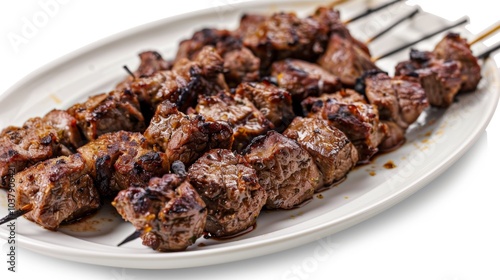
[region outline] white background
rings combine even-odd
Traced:
[[[316,242],[271,255],[228,264],[191,269],[147,271],[105,267],[75,263],[41,255],[22,249],[18,249],[18,273],[9,273],[4,258],[0,256],[0,279],[26,279],[30,277],[84,279],[110,279],[123,280],[157,278],[162,279],[383,279],[438,279],[443,280],[500,279],[500,186],[498,182],[500,147],[500,113],[497,112],[485,132],[474,146],[453,166],[429,185],[401,203],[371,219],[327,238],[331,249],[320,257],[317,253],[321,245]],[[100,39],[135,26],[170,16],[198,9],[213,8],[215,13],[217,5],[229,5],[240,1],[235,0],[163,1],[151,1],[147,0],[123,3],[125,1],[70,1],[59,8],[31,37],[17,47],[8,40],[13,33],[20,34],[26,18],[30,20],[42,10],[37,1],[1,1],[0,9],[0,95],[17,81],[39,67],[69,52]],[[459,1],[414,0],[426,10],[452,20],[467,14],[472,22],[467,28],[475,34],[498,20],[498,12],[488,0]],[[500,40],[497,35],[486,43]]]

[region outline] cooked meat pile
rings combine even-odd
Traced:
[[[404,143],[406,131],[429,105],[441,107],[449,107],[457,93],[475,90],[481,78],[480,67],[466,40],[453,33],[448,34],[431,52],[411,51],[410,60],[398,63],[394,78],[380,70],[371,60],[368,48],[353,37],[341,21],[339,12],[331,8],[320,7],[309,17],[299,18],[295,13],[276,13],[270,16],[244,15],[237,30],[202,29],[180,44],[175,58],[171,61],[164,60],[157,51],[141,52],[139,68],[109,92],[92,96],[66,110],[53,110],[43,117],[31,118],[20,127],[9,126],[0,132],[0,187],[7,188],[13,174],[17,209],[32,209],[24,217],[48,229],[56,230],[60,225],[97,210],[106,198],[114,198],[113,204],[123,218],[133,224],[145,245],[159,251],[183,251],[205,233],[215,237],[229,237],[245,231],[253,226],[262,209],[291,209],[312,198],[313,193],[342,181],[355,165],[368,163],[377,152],[395,149]]]
[[[208,213],[205,231],[211,235],[217,237],[222,237],[234,235],[245,230],[254,225],[267,198],[266,192],[260,185],[256,172],[246,160],[241,155],[235,154],[231,151],[226,149],[213,149],[206,153],[201,157],[189,168],[188,175],[188,179],[197,191],[207,206]]]

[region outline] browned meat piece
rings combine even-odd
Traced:
[[[232,129],[228,123],[210,120],[206,120],[202,115],[188,116],[178,111],[174,104],[166,101],[158,106],[155,114],[150,125],[144,134],[148,141],[158,149],[166,153],[168,160],[171,162],[178,160],[189,166],[197,159],[207,151],[216,148],[231,148],[233,139],[232,136]]]
[[[236,90],[236,96],[240,99],[246,98],[253,102],[254,105],[263,113],[266,118],[272,122],[276,131],[281,132],[285,130],[295,116],[293,110],[291,95],[285,90],[275,86],[267,81],[258,83],[254,82],[240,84]]]
[[[317,58],[320,54],[324,52],[325,46],[328,39],[328,29],[318,23],[315,19],[311,18],[300,19],[295,13],[284,13],[276,13],[264,19],[256,28],[247,26],[242,28],[246,30],[243,35],[243,44],[251,50],[261,61],[261,70],[266,71],[273,61],[287,58],[297,58],[311,61]],[[247,19],[247,23],[252,21]]]
[[[377,146],[381,143],[385,136],[386,128],[379,120],[379,116],[377,107],[367,104],[359,102],[348,103],[340,102],[334,98],[308,98],[302,104],[308,113],[307,117],[316,117],[324,119],[328,121],[329,125],[340,129],[354,145],[358,151],[359,164],[367,163],[369,160],[378,150]]]
[[[334,8],[324,7],[319,7],[311,17],[313,19],[319,22],[323,29],[329,30],[329,33],[339,33],[344,34],[344,37],[348,37],[355,45],[363,51],[369,56],[371,56],[370,52],[367,46],[363,43],[351,36],[350,32],[341,19],[340,12]]]
[[[203,235],[206,221],[207,213],[205,204],[193,187],[187,180],[175,174],[167,174],[160,178],[152,178],[149,182],[148,186],[144,188],[132,187],[126,190],[120,191],[113,203],[118,212],[126,221],[130,221],[141,234],[143,244],[152,248],[158,251],[180,251],[185,249],[194,243],[197,239]]]
[[[326,52],[318,59],[318,64],[325,69],[339,78],[342,83],[343,84],[350,87],[354,86],[356,79],[362,75],[366,70],[379,69],[372,61],[368,53],[367,53],[355,43],[350,35],[342,32],[336,32],[331,35]]]
[[[240,151],[244,149],[253,138],[264,133],[269,130],[274,128],[274,125],[247,99],[233,98],[227,93],[222,92],[217,95],[200,99],[195,111],[199,114],[214,120],[228,122],[233,128],[234,141],[232,147],[233,150]]]
[[[102,197],[109,197],[114,195],[119,191],[125,189],[131,186],[145,186],[150,178],[163,175],[169,171],[169,161],[164,153],[152,151],[147,145],[146,139],[139,133],[121,131],[106,134],[78,149],[88,167],[90,176],[95,180],[95,185]]]
[[[395,123],[391,121],[383,121],[381,122],[385,125],[386,131],[386,136],[383,140],[378,147],[380,151],[387,152],[391,151],[399,147],[404,144],[405,140],[406,140],[405,135],[406,130],[402,128],[398,125]]]
[[[195,32],[192,38],[181,42],[177,53],[176,60],[185,58],[192,59],[197,55],[204,46],[214,46],[219,55],[224,59],[224,74],[226,82],[233,87],[244,81],[251,81],[258,80],[260,75],[259,71],[260,65],[260,60],[250,50],[243,46],[239,34],[226,30],[210,29],[206,28],[199,31]]]
[[[266,200],[266,192],[259,184],[256,172],[251,166],[243,157],[225,149],[215,149],[208,152],[200,158],[189,168],[188,175],[189,180],[196,189],[206,204],[208,211],[207,221],[205,229],[210,235],[218,237],[230,236],[243,231],[254,225]]]
[[[132,83],[130,87],[132,92],[136,93],[139,97],[140,101],[149,105],[150,109],[153,113],[157,105],[166,100],[176,104],[181,111],[185,111],[189,107],[195,105],[198,94],[211,95],[228,86],[219,83],[219,76],[223,70],[223,60],[212,47],[206,46],[198,53],[193,61],[184,58],[178,60],[171,71],[164,71],[158,72],[150,77],[139,79]]]
[[[436,46],[433,52],[436,58],[446,61],[454,60],[459,62],[461,66],[461,78],[462,82],[460,92],[466,92],[476,90],[478,84],[481,79],[481,68],[476,57],[474,56],[466,39],[462,38],[458,33],[448,33]]]
[[[320,96],[320,98],[325,100],[329,98],[332,98],[340,102],[348,103],[359,102],[363,103],[367,103],[365,97],[356,91],[351,89],[341,89],[341,90],[335,93],[331,94],[324,94]],[[307,101],[304,102],[307,103]]]
[[[241,17],[239,26],[235,33],[242,37],[248,36],[250,34],[254,34],[257,30],[262,22],[264,22],[269,17],[259,14],[245,14]]]
[[[58,132],[61,144],[62,144],[72,152],[73,152],[79,147],[85,144],[85,140],[81,134],[79,129],[77,120],[71,115],[67,112],[62,110],[53,110],[45,115],[43,119],[45,122],[53,126]]]
[[[141,61],[139,66],[137,70],[133,73],[135,77],[128,76],[126,79],[116,86],[116,90],[121,90],[128,89],[131,83],[138,78],[151,77],[155,72],[161,71],[168,70],[172,68],[172,63],[164,60],[158,52],[154,51],[146,51],[139,54],[140,61]]]
[[[60,155],[68,149],[62,149],[62,145],[60,144],[59,131],[42,119],[37,117],[27,120],[22,127],[8,127],[0,133],[0,174],[1,182],[0,187],[7,188],[11,176],[36,163]]]
[[[355,166],[358,161],[358,154],[356,149],[343,132],[336,128],[329,126],[326,120],[315,118],[305,118],[297,117],[294,120],[283,134],[285,136],[296,141],[299,145],[311,155],[319,169],[323,178],[323,185],[329,185],[343,179],[351,169]]]
[[[246,82],[255,81],[260,79],[260,59],[255,56],[248,48],[242,47],[241,49],[237,49],[227,52],[223,55],[224,63],[224,76],[227,82],[231,87],[235,87],[237,85],[242,82]]]
[[[260,136],[254,139],[250,145],[245,150],[246,158],[256,170],[260,185],[266,190],[267,196],[266,207],[270,209],[290,209],[311,198],[315,190],[322,186],[322,177],[316,165],[308,152],[301,148],[295,141],[284,136],[275,131],[271,131],[264,135]]]
[[[376,105],[379,111],[379,118],[382,120],[392,121],[398,125],[404,130],[418,118],[423,110],[428,107],[428,103],[425,91],[420,84],[417,79],[406,76],[397,76],[393,78],[389,77],[386,73],[377,71],[370,71],[365,73],[361,79],[365,84],[364,92],[370,104]]]
[[[461,66],[460,62],[454,61],[445,61],[441,59],[436,59],[434,54],[430,52],[423,52],[415,50],[411,50],[410,55],[410,60],[398,63],[396,67],[396,75],[402,75],[418,77],[420,83],[426,93],[428,101],[432,106],[441,107],[447,107],[451,105],[455,96],[459,92],[462,83],[461,74]]]
[[[109,132],[113,132],[122,130],[139,132],[144,131],[145,127],[144,118],[140,110],[139,102],[136,95],[127,90],[123,91],[113,91],[108,94],[103,94],[92,96],[86,102],[74,105],[68,109],[68,113],[74,117],[77,121],[78,125],[86,138],[91,141],[97,139],[99,136]]]
[[[342,87],[340,81],[337,77],[315,64],[295,59],[287,59],[275,62],[272,65],[272,70],[271,74],[274,78],[279,86],[286,89],[291,93],[295,100],[301,101],[309,96],[318,96],[324,93],[334,93]]]
[[[71,221],[97,209],[100,205],[99,195],[93,184],[93,180],[88,174],[87,166],[79,154],[70,155],[46,160],[35,165],[18,173],[14,176],[15,188],[16,208],[21,209],[25,207],[33,209],[25,215],[26,218],[50,230],[56,230],[62,222]]]

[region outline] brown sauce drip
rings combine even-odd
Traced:
[[[393,169],[397,167],[394,163],[394,162],[390,160],[386,162],[383,166],[384,168],[389,169]]]
[[[321,194],[319,194],[315,196],[319,199],[323,199],[325,197]]]
[[[316,193],[320,193],[330,189],[338,185],[346,180],[347,176],[344,176],[344,177],[328,185],[323,186],[319,188],[314,192]]]
[[[232,235],[225,236],[219,237],[212,236],[210,233],[206,232],[203,237],[206,239],[211,239],[219,241],[223,241],[239,237],[249,233],[256,229],[257,225],[256,223],[245,230]],[[202,247],[207,245],[205,244],[206,245],[202,245]],[[202,244],[204,243],[199,243]]]

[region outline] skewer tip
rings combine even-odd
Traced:
[[[29,205],[17,210],[11,212],[6,216],[0,219],[0,225],[4,224],[8,222],[16,219],[31,211],[32,209],[33,208]]]
[[[141,233],[140,231],[136,231],[134,232],[127,237],[121,242],[116,246],[118,247],[129,242],[134,240],[140,237]]]

